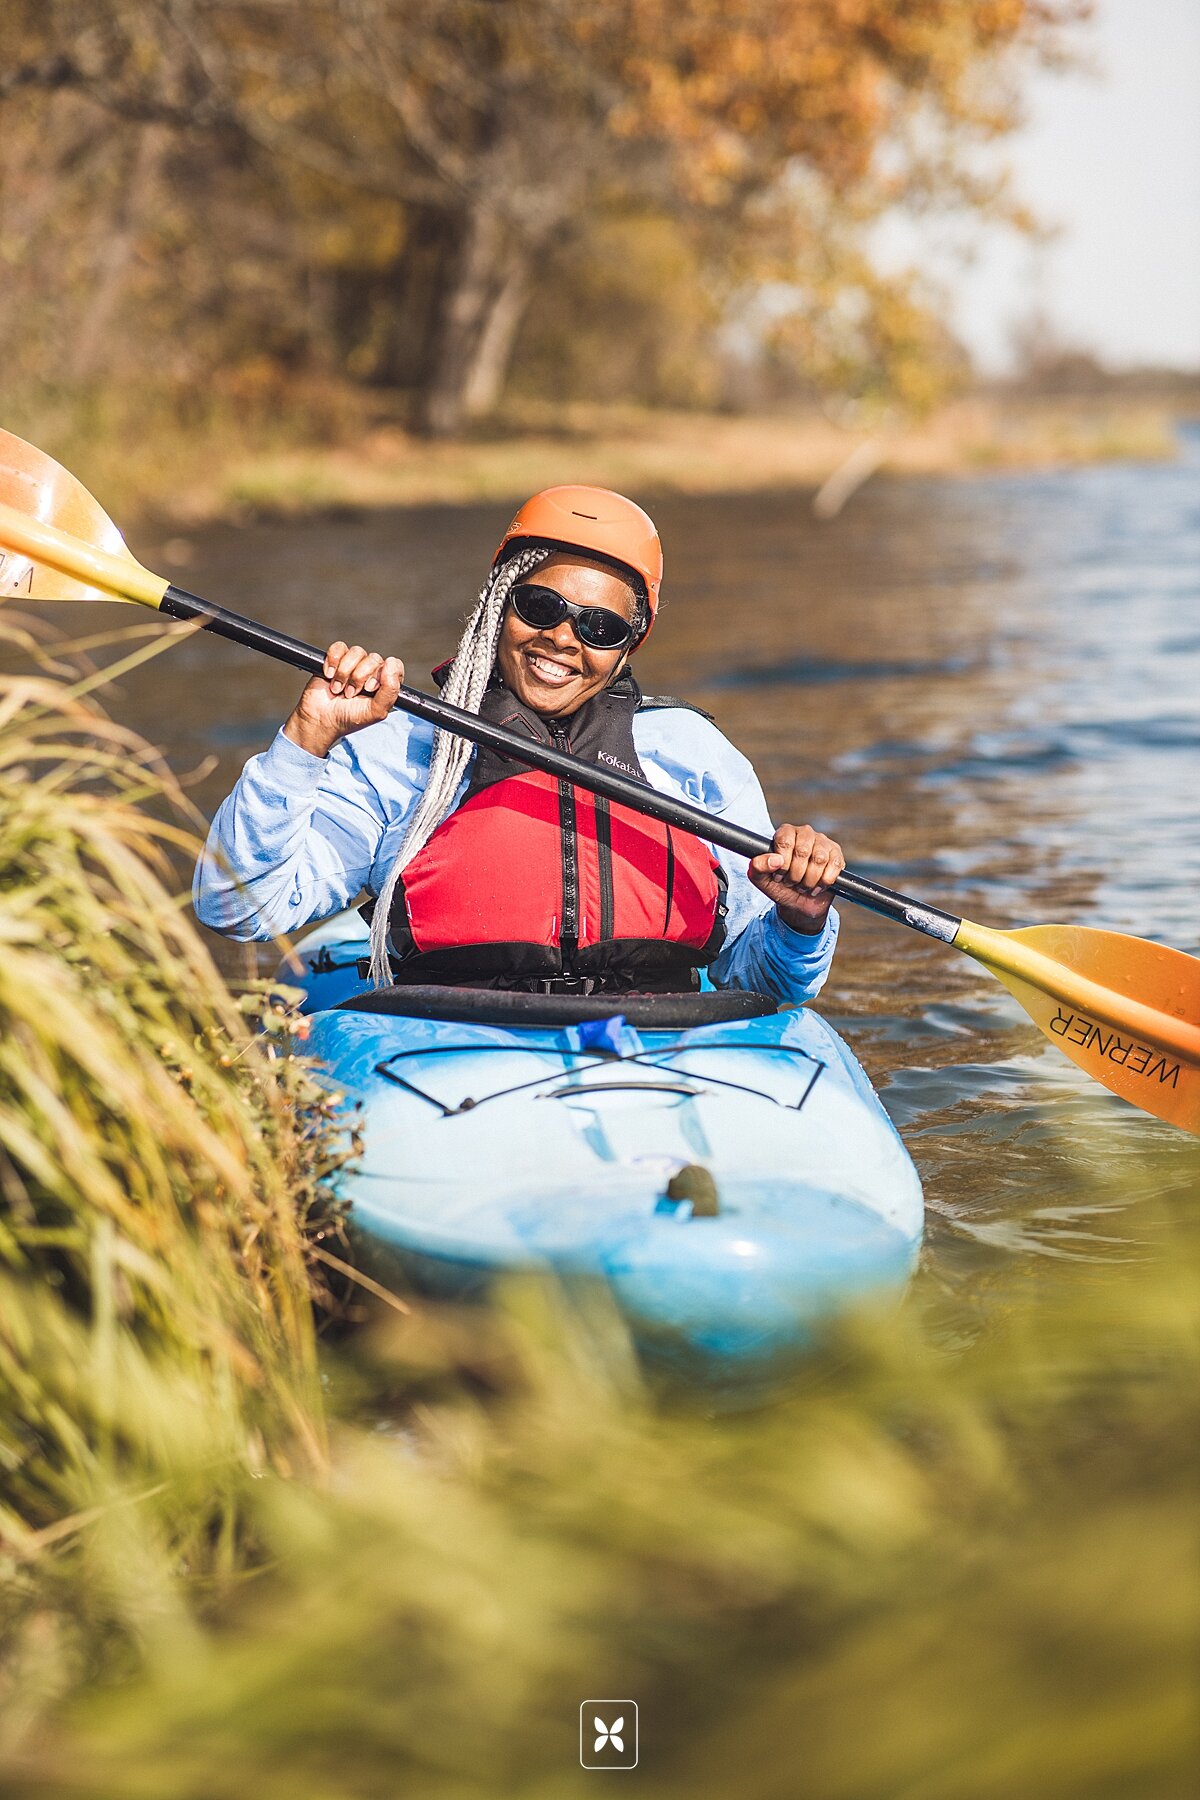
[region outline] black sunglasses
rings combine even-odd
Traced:
[[[534,583],[525,582],[514,586],[509,597],[513,610],[524,623],[537,629],[551,630],[569,616],[581,642],[590,648],[610,651],[624,647],[634,635],[634,625],[615,610],[598,606],[582,606],[567,600],[553,589]]]

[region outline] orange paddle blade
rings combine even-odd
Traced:
[[[963,920],[954,943],[990,969],[1007,986],[1043,1033],[1093,1078],[1143,1110],[1200,1136],[1200,959],[1135,937],[1084,927],[1050,925],[998,932]]]
[[[57,600],[125,598],[156,606],[168,583],[145,570],[129,552],[118,529],[84,486],[52,458],[15,435],[0,429],[0,600],[10,597]]]

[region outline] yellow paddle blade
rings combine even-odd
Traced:
[[[74,600],[123,599],[157,607],[169,583],[144,568],[127,549],[119,530],[80,482],[53,459],[15,435],[0,429],[0,600],[14,596],[29,599]]]
[[[1146,1112],[1200,1136],[1200,959],[1135,937],[1083,927],[1048,925],[1012,931],[995,931],[964,920],[953,942],[991,970],[1015,996],[1042,1032],[1093,1078]]]

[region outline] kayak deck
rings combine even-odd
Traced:
[[[364,1156],[343,1182],[352,1228],[372,1261],[435,1294],[457,1297],[476,1292],[499,1273],[534,1267],[604,1278],[641,1347],[657,1360],[707,1362],[727,1370],[773,1358],[805,1341],[817,1320],[861,1294],[902,1286],[919,1252],[924,1204],[917,1172],[859,1064],[819,1015],[798,1008],[662,1031],[632,1026],[608,999],[597,1018],[564,1025],[510,1025],[364,1009],[353,1000],[360,984],[343,922],[338,961],[354,964],[350,996],[330,991],[334,969],[316,977],[308,1050],[322,1060],[348,1105],[362,1107]],[[673,1175],[690,1164],[706,1168],[716,1184],[720,1209],[712,1217],[667,1194]],[[323,943],[309,939],[300,953],[318,959]]]

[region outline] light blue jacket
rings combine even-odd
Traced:
[[[306,752],[280,731],[268,749],[251,759],[216,815],[194,877],[195,912],[205,925],[239,940],[268,939],[287,934],[349,906],[363,891],[380,892],[429,773],[434,728],[398,710],[387,718],[340,741],[325,759]],[[633,718],[634,741],[645,775],[653,787],[770,837],[773,829],[760,785],[750,762],[702,715],[682,708],[645,710]],[[723,849],[714,851],[728,875],[726,943],[708,972],[716,986],[764,991],[784,1001],[801,1002],[814,996],[826,980],[839,930],[835,909],[818,935],[798,934],[782,922],[774,906],[746,877],[747,860]]]

